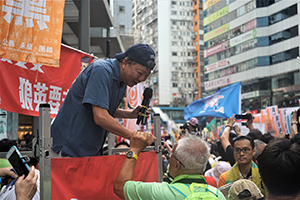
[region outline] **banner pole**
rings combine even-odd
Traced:
[[[161,142],[161,133],[160,118],[160,114],[156,113],[153,118],[154,122],[154,134],[157,139],[154,141],[156,152],[157,150],[158,167],[158,174],[159,182],[162,182],[163,180],[163,176],[162,159]]]
[[[50,131],[50,105],[48,104],[40,104],[39,109],[39,130],[40,134],[39,141],[39,151],[40,173],[40,196],[41,200],[51,200],[51,161],[50,152],[52,144],[51,140]]]

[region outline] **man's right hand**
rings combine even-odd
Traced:
[[[38,174],[36,173],[35,172],[35,168],[33,167],[31,167],[31,169],[29,173],[25,179],[25,175],[20,176],[15,184],[15,188],[16,198],[18,200],[31,200],[34,196],[37,190],[37,187],[36,182],[38,178]]]

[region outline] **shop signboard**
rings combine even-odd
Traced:
[[[203,3],[203,11],[207,9],[212,6],[221,1],[222,0],[207,0],[207,1]]]
[[[205,26],[210,23],[224,16],[229,13],[229,6],[227,6],[217,11],[209,16],[205,18],[204,17],[203,24]]]
[[[253,31],[249,31],[240,35],[236,37],[231,39],[230,42],[230,47],[233,47],[240,44],[248,41],[252,39],[256,38],[257,33],[256,29],[251,30]]]
[[[210,90],[215,88],[222,87],[228,85],[232,83],[231,78],[231,76],[226,76],[228,77],[224,77],[210,81],[204,82],[205,88],[205,90]]]
[[[210,48],[205,50],[204,53],[204,58],[205,58],[218,53],[223,51],[229,48],[230,48],[230,40],[226,41],[217,45],[214,46]]]
[[[226,67],[230,65],[230,58],[229,58],[222,60],[218,62],[214,63],[210,65],[205,66],[205,73],[208,73],[222,68]]]
[[[205,34],[204,35],[204,40],[205,42],[213,38],[226,32],[229,31],[230,27],[229,23],[226,24],[215,29]]]

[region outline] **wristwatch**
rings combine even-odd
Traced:
[[[130,150],[126,152],[126,157],[129,158],[133,158],[137,160],[138,158],[138,156],[131,150]]]

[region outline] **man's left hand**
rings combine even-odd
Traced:
[[[137,118],[138,116],[138,114],[142,108],[142,106],[141,105],[137,106],[133,111],[132,109],[132,114],[133,118]],[[146,111],[146,115],[149,116],[151,112],[151,108],[149,107]]]

